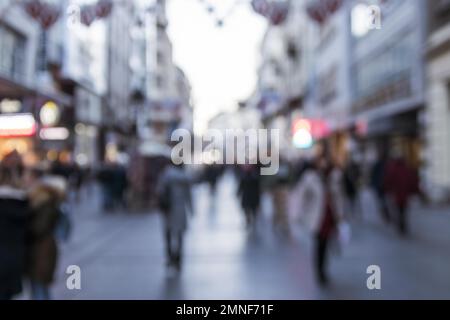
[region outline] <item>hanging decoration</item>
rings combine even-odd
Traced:
[[[216,4],[212,4],[209,0],[198,0],[205,8],[206,12],[211,16],[212,16],[215,21],[217,27],[223,27],[227,18],[231,15],[239,4],[240,4],[241,0],[233,0],[231,4],[230,4],[228,8],[224,8],[222,7],[223,10],[219,10],[219,9]],[[222,1],[222,6],[224,6],[223,3]]]
[[[27,1],[24,5],[25,7],[25,11],[34,19],[38,20],[43,9],[43,4],[38,0],[29,0],[31,1]]]
[[[323,25],[331,16],[339,10],[343,3],[343,0],[311,0],[307,7],[307,12],[310,18],[317,22],[319,25]]]
[[[96,16],[99,18],[107,18],[111,13],[113,8],[113,4],[111,0],[99,0],[96,7]]]
[[[43,0],[27,0],[23,2],[23,7],[26,13],[40,24],[43,29],[48,29],[55,24],[61,15],[62,11],[61,7],[47,2]],[[96,19],[101,19],[109,17],[113,9],[113,0],[98,0],[96,4],[85,5],[80,8],[80,16],[79,18],[81,23],[86,26],[90,26]]]
[[[37,0],[29,0],[24,2],[24,8],[28,15],[34,19],[40,24],[43,29],[47,29],[51,27],[58,19],[61,13],[60,9],[55,5]]]
[[[100,19],[107,18],[111,14],[114,5],[112,0],[99,0],[96,4],[85,5],[80,8],[80,22],[84,25],[89,27],[95,20]]]
[[[86,5],[82,7],[80,11],[80,22],[84,25],[89,27],[95,20],[96,18],[96,9],[94,5]]]
[[[61,13],[60,9],[53,5],[45,5],[39,17],[39,21],[43,29],[46,30],[48,29],[55,24],[59,17]]]
[[[276,1],[262,0],[252,0],[251,3],[253,10],[257,13],[263,16],[268,19],[271,24],[275,25],[279,25],[283,23],[286,19],[288,15],[289,11],[289,1],[279,1],[281,0]]]

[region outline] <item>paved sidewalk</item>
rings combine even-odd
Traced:
[[[191,222],[185,245],[186,258],[182,275],[177,278],[168,278],[166,272],[160,218],[157,214],[127,214],[123,213],[103,214],[98,209],[98,198],[94,197],[80,206],[75,215],[75,228],[72,240],[61,248],[62,253],[58,273],[58,279],[53,288],[54,297],[60,299],[336,299],[369,299],[450,298],[450,213],[445,210],[427,210],[416,206],[411,213],[412,236],[406,239],[399,237],[393,227],[384,225],[378,218],[373,198],[367,192],[362,196],[365,212],[362,218],[352,224],[353,237],[350,244],[339,254],[333,250],[330,267],[332,283],[328,289],[322,291],[315,284],[311,261],[311,238],[295,225],[292,238],[275,233],[271,226],[270,209],[270,198],[264,197],[264,214],[255,233],[248,233],[235,195],[235,184],[230,175],[220,183],[217,199],[211,198],[207,186],[198,186],[195,191],[196,214]],[[82,290],[69,291],[65,285],[65,270],[68,265],[79,265],[82,271]],[[371,291],[366,288],[367,267],[374,264],[380,266],[382,271],[382,291]],[[98,191],[93,190],[90,195],[98,195]]]

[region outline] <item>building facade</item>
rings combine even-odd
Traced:
[[[248,101],[245,110],[252,107],[257,109],[261,114],[261,121],[267,129],[278,129],[280,133],[280,147],[283,157],[294,157],[298,156],[296,148],[293,142],[292,126],[294,121],[302,115],[308,79],[310,53],[308,44],[310,40],[310,26],[305,12],[306,1],[290,1],[289,6],[289,11],[283,22],[278,24],[269,23],[261,45],[261,64],[258,71],[258,83],[254,94]]]
[[[0,8],[0,76],[0,114],[2,125],[0,136],[0,158],[14,149],[21,153],[26,163],[32,165],[47,157],[47,152],[52,148],[65,149],[69,142],[69,135],[64,127],[57,131],[46,130],[65,122],[69,113],[68,108],[72,102],[70,97],[64,94],[55,83],[52,76],[55,70],[51,64],[47,64],[49,55],[53,55],[54,59],[61,58],[57,49],[50,53],[42,49],[46,47],[47,40],[37,22],[30,18],[22,4],[17,2],[9,2],[8,6]],[[55,138],[64,137],[59,141]]]
[[[139,9],[134,2],[124,2],[113,11],[107,22],[106,38],[107,44],[107,87],[105,100],[104,117],[106,130],[103,139],[105,146],[105,157],[110,160],[114,161],[118,154],[128,151],[132,148],[135,143],[136,102],[133,98],[132,89],[133,72],[136,72],[131,63],[131,59],[133,51],[134,43],[138,41],[137,35],[132,34],[140,31],[134,29],[139,17]]]
[[[426,128],[425,167],[425,173],[428,189],[431,195],[435,197],[434,201],[450,200],[450,146],[449,142],[450,136],[450,1],[446,0],[430,0],[428,4],[428,10],[429,14],[428,23],[427,59],[426,76],[427,84],[426,99],[427,105],[425,117]]]

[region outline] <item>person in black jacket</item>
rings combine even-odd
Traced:
[[[241,205],[243,210],[245,214],[247,226],[248,228],[252,228],[255,225],[260,204],[261,198],[261,184],[259,172],[259,167],[256,165],[242,165],[240,173],[238,191],[238,195],[241,200]]]
[[[25,268],[26,246],[26,229],[28,213],[28,204],[26,192],[21,188],[23,167],[20,158],[17,153],[13,152],[4,158],[0,166],[0,300],[9,300],[22,291],[22,278]]]

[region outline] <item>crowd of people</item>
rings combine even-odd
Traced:
[[[285,236],[290,234],[293,213],[312,236],[314,244],[314,264],[318,282],[325,286],[329,280],[327,272],[328,251],[332,242],[350,236],[343,234],[351,219],[361,214],[360,193],[364,185],[372,188],[377,198],[382,219],[387,223],[393,223],[401,235],[408,235],[408,206],[410,198],[415,194],[421,195],[417,171],[412,168],[398,150],[380,152],[377,160],[365,174],[359,162],[350,161],[344,166],[335,163],[325,147],[312,159],[304,159],[296,165],[281,158],[279,172],[273,176],[260,175],[261,164],[227,166],[216,164],[205,165],[200,174],[194,174],[182,164],[178,165],[168,162],[161,172],[155,188],[158,207],[164,218],[164,235],[168,268],[176,273],[182,270],[184,236],[187,229],[189,217],[194,214],[192,192],[195,183],[208,183],[213,200],[217,192],[217,184],[227,169],[233,171],[237,183],[236,196],[241,206],[248,232],[254,231],[261,212],[263,194],[268,195],[272,202],[273,228]],[[102,206],[105,212],[111,212],[116,208],[127,209],[126,191],[129,186],[129,176],[125,167],[116,163],[108,162],[94,170],[86,170],[56,162],[49,166],[24,167],[20,154],[13,152],[0,161],[0,299],[10,299],[21,292],[24,284],[29,285],[32,299],[50,299],[50,286],[53,281],[58,260],[59,243],[68,239],[71,227],[67,200],[71,195],[75,202],[79,201],[79,193],[82,186],[92,180],[96,180],[102,188]]]
[[[353,219],[362,215],[361,193],[364,187],[371,188],[376,196],[381,217],[387,223],[393,223],[402,236],[408,235],[408,205],[412,195],[421,195],[417,170],[408,164],[403,154],[396,149],[380,151],[377,161],[366,168],[352,158],[345,166],[336,164],[326,147],[322,147],[313,159],[303,159],[297,166],[280,158],[280,168],[276,176],[260,176],[261,164],[235,165],[233,169],[237,182],[237,194],[248,230],[253,231],[261,211],[263,192],[271,197],[272,205],[273,227],[284,235],[289,235],[292,211],[289,207],[290,199],[294,199],[293,214],[299,217],[300,222],[312,236],[314,241],[314,262],[318,283],[325,286],[329,281],[327,270],[328,252],[332,241],[348,242],[350,235],[350,225]],[[169,166],[164,173],[159,189],[159,199],[171,199],[159,202],[166,204],[159,206],[166,220],[166,237],[168,257],[168,266],[174,266],[179,271],[181,263],[183,237],[189,215],[192,211],[191,187],[195,182],[204,181],[210,185],[211,195],[215,195],[218,181],[225,171],[225,166],[213,164],[206,167],[201,179],[190,177],[182,166]]]

